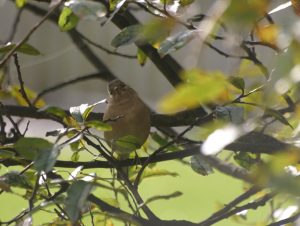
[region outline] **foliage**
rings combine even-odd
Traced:
[[[81,225],[87,219],[98,225],[113,225],[116,220],[133,225],[212,225],[229,217],[240,224],[249,225],[248,210],[261,211],[258,207],[270,205],[270,210],[264,217],[256,220],[255,225],[281,225],[294,222],[300,215],[299,203],[295,201],[299,194],[299,172],[300,152],[299,147],[299,78],[300,74],[299,1],[294,0],[278,5],[268,0],[237,1],[221,0],[210,1],[205,11],[205,2],[189,0],[163,0],[147,1],[105,0],[95,1],[87,0],[51,1],[49,11],[39,2],[16,0],[15,4],[21,14],[25,10],[43,17],[19,42],[13,42],[20,14],[16,15],[16,22],[9,40],[0,46],[0,164],[7,172],[0,176],[0,195],[15,194],[18,198],[28,200],[28,208],[7,222],[3,222],[0,214],[1,224],[33,225],[32,216],[44,210],[52,213],[52,218],[47,219],[50,225]],[[112,130],[111,126],[102,119],[103,114],[93,112],[96,104],[104,104],[105,100],[92,104],[79,104],[66,110],[57,106],[48,106],[43,96],[72,84],[96,78],[108,81],[117,77],[111,71],[112,65],[107,65],[91,50],[90,45],[115,56],[134,60],[142,66],[151,61],[175,89],[159,100],[158,108],[163,114],[153,113],[151,122],[153,128],[147,142],[127,159],[117,159],[104,140],[102,132]],[[165,195],[154,195],[146,200],[139,188],[153,178],[170,176],[177,178],[179,169],[171,171],[160,168],[160,161],[178,160],[182,166],[188,164],[200,177],[205,176],[209,177],[216,171],[242,181],[246,191],[225,205],[206,219],[198,219],[197,224],[186,219],[166,220],[151,210],[149,203],[159,200],[166,202],[170,199],[181,197],[182,192],[178,191]],[[86,57],[88,61],[97,66],[99,73],[60,83],[39,93],[26,86],[22,76],[22,62],[19,62],[18,54],[24,54],[37,59],[42,56],[41,51],[32,44],[30,38],[46,19],[52,22],[62,32],[68,34]],[[179,54],[198,63],[199,54],[190,53],[191,48],[200,53],[204,47],[223,57],[226,65],[229,57],[239,60],[239,66],[230,73],[202,68],[190,62],[192,66],[184,68],[176,58]],[[89,39],[87,34],[81,33],[79,25],[83,19],[99,22],[99,35],[103,26],[116,26],[121,30],[110,39],[111,47],[105,47]],[[59,123],[62,128],[47,131],[46,136],[32,137],[26,133],[31,124],[26,124],[25,131],[21,125],[25,118],[46,119]],[[285,24],[276,23],[272,16],[290,9],[295,19],[287,22],[294,29],[284,29]],[[124,148],[137,149],[136,138],[128,135],[116,142]],[[270,51],[274,60],[278,62],[275,66],[266,65],[262,56],[266,49]],[[121,53],[126,45],[136,45],[135,53],[131,55]],[[60,160],[61,153],[68,150],[72,152],[68,160]],[[102,194],[105,189],[114,193],[114,199],[109,199]],[[107,176],[103,176],[103,168],[111,168]],[[18,79],[15,83],[10,77],[15,72]],[[131,166],[127,176],[121,169]],[[276,206],[277,200],[285,200]],[[195,197],[200,192],[195,188]],[[17,71],[7,69],[14,66]],[[173,130],[180,125],[181,130]],[[100,191],[96,196],[95,189]],[[204,207],[199,203],[199,209]]]

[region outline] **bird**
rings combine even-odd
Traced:
[[[111,125],[112,129],[104,132],[104,138],[112,150],[112,152],[117,154],[119,160],[128,159],[130,154],[140,148],[144,144],[148,137],[150,132],[150,110],[146,104],[142,100],[139,96],[136,91],[119,79],[115,79],[108,83],[107,89],[109,96],[107,99],[107,105],[103,117],[104,121]],[[122,170],[127,177],[128,175],[128,167],[122,167]]]

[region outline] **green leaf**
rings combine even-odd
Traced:
[[[243,78],[235,76],[231,76],[233,77],[230,77],[229,82],[230,80],[230,83],[238,89],[239,89],[243,92],[244,92],[245,86],[245,82]]]
[[[28,189],[32,188],[32,185],[28,179],[24,174],[20,174],[20,172],[14,171],[9,171],[9,172],[0,177],[0,183],[2,184],[4,183],[10,186],[22,188]]]
[[[123,5],[126,0],[109,0],[109,9],[111,12],[117,10]]]
[[[11,152],[11,149],[3,147],[4,148],[0,148],[0,159],[6,159],[11,158],[15,156],[15,154],[12,150]]]
[[[31,160],[35,160],[39,153],[52,148],[53,146],[53,144],[46,140],[41,138],[29,137],[25,137],[20,139],[14,144],[14,146],[15,150],[23,157],[26,159]]]
[[[226,90],[227,83],[223,74],[219,72],[210,72],[210,73],[198,70],[193,70],[184,72],[183,76],[186,81],[187,82],[183,83],[176,87],[176,90],[172,92],[161,100],[158,107],[162,111],[169,114],[174,113],[188,109],[195,108],[202,104],[205,104],[209,102],[214,100],[219,97],[226,98],[226,96],[222,95]]]
[[[80,106],[76,106],[72,107],[69,109],[70,113],[75,120],[80,123],[83,123],[88,115],[92,110],[94,107],[95,106],[90,106],[87,104],[81,104]]]
[[[73,29],[78,24],[79,18],[74,14],[70,8],[66,7],[64,7],[61,12],[58,20],[58,24],[61,31],[67,31]]]
[[[67,213],[72,223],[75,223],[79,218],[81,209],[84,207],[87,198],[90,193],[93,186],[92,184],[81,180],[73,183],[69,188],[67,192],[67,197],[65,203],[65,210]]]
[[[27,2],[27,0],[15,0],[15,5],[16,3],[17,8],[23,8],[23,7]]]
[[[47,173],[47,172],[51,171],[55,164],[60,151],[59,147],[55,145],[50,148],[46,149],[38,153],[37,157],[34,162],[34,166],[36,170],[40,172],[43,171]]]
[[[38,56],[36,55],[41,55],[40,51],[34,47],[27,43],[24,43],[18,47],[16,51],[20,53],[26,54],[29,55]],[[10,51],[14,48],[15,48],[16,44],[12,43],[10,43],[8,44],[0,47],[0,53],[6,53]]]
[[[80,156],[79,152],[81,151],[76,151],[72,154],[71,159],[71,161],[76,162],[79,160]]]
[[[182,6],[186,6],[191,4],[195,1],[193,0],[179,0],[179,4]]]
[[[147,56],[139,47],[137,53],[137,58],[140,65],[143,66],[145,65],[147,58]]]
[[[162,57],[183,47],[184,46],[194,38],[196,37],[198,31],[194,31],[186,30],[188,31],[181,32],[173,36],[169,37],[163,42],[161,43],[159,48],[158,51],[159,55]]]
[[[116,48],[118,48],[118,47],[131,44],[135,42],[139,39],[141,38],[142,26],[140,25],[132,25],[125,28],[118,34],[114,37],[111,43],[112,46]]]
[[[100,18],[105,16],[107,12],[106,8],[104,4],[100,2],[85,0],[73,0],[69,1],[66,1],[64,5],[69,8],[70,8],[74,15],[81,19],[96,20],[97,20]]]
[[[128,136],[124,136],[120,138],[115,141],[117,146],[118,146],[124,149],[131,150],[137,150],[141,145],[137,137],[136,137],[132,135],[126,135]]]
[[[54,115],[62,119],[63,118],[67,116],[66,112],[61,108],[54,106],[48,106],[45,108],[37,110],[40,111],[46,112],[50,114]]]
[[[195,155],[191,157],[191,168],[197,173],[203,176],[206,176],[213,173],[214,172],[213,169],[210,164],[203,160],[200,155]]]
[[[89,127],[102,131],[111,131],[112,129],[111,125],[103,122],[99,120],[91,120],[93,121],[88,121],[84,124],[88,127]]]
[[[154,132],[150,134],[151,138],[157,143],[158,143],[160,147],[163,146],[167,145],[169,142],[167,138],[162,136],[158,133],[156,132]],[[170,151],[177,151],[181,149],[182,148],[178,145],[171,145],[166,148],[166,149]]]
[[[292,128],[290,129],[294,129],[293,127],[282,114],[283,113],[281,113],[278,111],[273,109],[269,109],[269,108],[265,110],[265,115],[269,115],[273,117],[282,123],[289,126],[290,127]]]
[[[239,152],[235,154],[234,157],[233,157],[236,162],[241,166],[248,170],[250,170],[250,169],[253,165],[257,164],[257,161],[256,156],[250,153],[244,152]]]

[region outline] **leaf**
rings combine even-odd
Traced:
[[[111,12],[117,10],[121,8],[125,2],[127,0],[109,0],[109,9]]]
[[[20,91],[20,86],[18,85],[14,85],[10,87],[10,95],[17,101],[19,105],[24,106],[28,106],[28,104],[24,98],[23,97]],[[33,101],[37,96],[36,92],[35,92],[27,87],[24,87],[24,89],[29,100]],[[40,108],[45,106],[46,104],[43,99],[40,99],[35,103],[35,107]]]
[[[111,42],[111,45],[116,48],[118,48],[118,47],[131,44],[135,42],[139,39],[141,38],[142,25],[132,25],[123,29],[120,33],[115,36]]]
[[[70,8],[74,15],[81,19],[96,20],[105,16],[107,12],[104,4],[100,2],[85,0],[72,0],[65,2],[65,4],[64,5],[69,8]]]
[[[252,155],[254,154],[243,152],[237,152],[233,157],[234,159],[239,165],[248,170],[250,170],[253,165],[257,164],[257,156]]]
[[[255,32],[259,39],[263,42],[269,43],[275,46],[276,46],[279,33],[279,27],[274,24],[270,24],[266,25],[256,26]]]
[[[162,99],[159,104],[159,109],[165,113],[173,114],[183,110],[195,108],[202,104],[204,104],[216,99],[222,96],[226,89],[226,81],[224,75],[221,73],[216,72],[214,73],[209,73],[201,71],[194,69],[196,70],[187,71],[183,74],[185,78],[186,82],[181,84],[176,87],[176,91],[174,91],[169,94]]]
[[[38,56],[36,55],[41,55],[40,51],[34,47],[27,43],[24,43],[18,47],[16,51],[20,53],[26,54],[29,55]],[[12,43],[8,43],[7,45],[3,46],[0,47],[0,54],[2,53],[6,53],[10,51],[14,48],[15,48],[16,44]]]
[[[54,145],[51,148],[45,149],[38,153],[37,157],[34,162],[34,166],[36,170],[40,172],[42,171],[46,172],[46,173],[51,171],[55,164],[60,150],[58,146]]]
[[[90,111],[88,110],[89,106],[88,104],[82,104],[79,106],[70,107],[69,111],[72,116],[77,122],[82,123],[86,120],[85,119],[83,115],[85,111]]]
[[[122,148],[130,150],[137,150],[141,145],[137,137],[136,137],[132,135],[128,135],[124,136],[120,138],[115,141],[116,145]]]
[[[65,210],[67,213],[72,223],[74,223],[79,219],[81,210],[84,206],[87,198],[91,191],[93,185],[90,183],[80,180],[75,182],[71,185],[67,191],[67,197],[65,203]]]
[[[164,41],[160,44],[160,46],[158,50],[159,55],[162,57],[181,48],[189,42],[194,38],[195,38],[198,32],[199,31],[194,31],[186,30],[188,31],[181,32],[173,36],[169,37]]]
[[[79,18],[74,14],[70,8],[66,7],[64,7],[61,12],[58,20],[58,24],[61,31],[67,31],[73,29],[78,24]]]
[[[147,58],[147,56],[139,47],[137,53],[137,58],[140,65],[143,66],[145,65]]]
[[[179,0],[179,4],[182,6],[186,6],[191,4],[195,1],[193,0]]]
[[[243,78],[235,76],[231,76],[229,79],[229,82],[238,89],[239,89],[243,92],[244,92],[245,86],[245,82]]]
[[[15,5],[16,3],[17,8],[23,8],[23,7],[27,2],[27,0],[15,0]]]
[[[52,115],[56,116],[60,118],[63,118],[67,116],[66,112],[61,108],[54,106],[48,106],[45,108],[37,110],[40,111],[46,112]]]
[[[167,145],[169,141],[168,140],[167,138],[163,137],[158,133],[156,132],[154,132],[150,134],[151,138],[157,143],[158,143],[160,147],[163,146]],[[178,145],[171,145],[167,147],[166,150],[171,151],[176,151],[180,150],[180,146]]]
[[[1,160],[11,158],[15,156],[15,154],[11,149],[3,147],[4,148],[0,148],[0,159],[3,159]]]
[[[210,164],[203,160],[200,155],[195,155],[191,157],[191,168],[197,173],[203,176],[206,176],[213,173],[214,172],[213,169]]]
[[[278,111],[273,109],[269,109],[269,108],[265,110],[265,115],[269,115],[273,117],[282,123],[289,126],[290,127],[292,128],[290,129],[294,129],[293,127],[282,114],[283,113],[281,113]]]
[[[53,146],[53,144],[46,140],[41,138],[29,137],[25,137],[20,139],[14,144],[14,147],[18,154],[19,154],[26,159],[31,160],[35,160],[35,159],[40,152],[51,149]]]
[[[103,122],[99,120],[91,120],[93,121],[88,121],[84,124],[88,127],[90,127],[96,129],[100,131],[111,131],[112,129],[111,125]]]
[[[24,174],[20,174],[20,172],[16,171],[9,171],[9,172],[5,174],[0,177],[0,182],[3,186],[4,183],[10,186],[22,188],[29,189],[33,188],[32,187],[32,185],[28,179]]]

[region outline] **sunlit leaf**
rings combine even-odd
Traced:
[[[40,51],[31,45],[27,43],[24,43],[18,47],[16,51],[20,53],[26,54],[29,55],[38,56],[36,55],[41,55]],[[3,46],[0,46],[0,54],[2,53],[6,53],[15,48],[16,44],[12,43],[10,43]]]
[[[74,223],[79,219],[81,210],[84,207],[86,200],[92,189],[92,184],[81,180],[73,183],[69,188],[67,192],[67,197],[65,203],[65,210],[67,213],[72,223]]]
[[[226,89],[226,83],[225,76],[221,73],[218,72],[210,73],[196,70],[192,70],[184,73],[184,75],[186,82],[181,84],[177,86],[175,91],[171,93],[162,99],[159,104],[159,109],[166,113],[175,113],[187,109],[194,108],[202,104],[212,101],[221,96]]]
[[[66,7],[64,7],[61,12],[58,20],[58,24],[61,31],[67,31],[73,29],[77,25],[79,20],[78,16],[75,15],[70,8]]]
[[[266,26],[257,26],[255,31],[257,36],[258,36],[261,41],[264,42],[271,44],[275,46],[276,45],[279,33],[279,27],[273,24],[270,24]]]
[[[73,14],[75,14],[78,18],[83,19],[93,20],[97,20],[100,18],[104,17],[106,14],[106,8],[104,4],[100,2],[95,1],[83,0],[72,0],[65,2],[65,4],[64,5],[72,10]]]
[[[91,120],[93,121],[88,121],[84,124],[88,127],[89,127],[102,131],[111,131],[112,129],[111,125],[103,122],[99,120]]]
[[[35,159],[40,152],[51,149],[53,146],[53,144],[46,140],[41,138],[31,137],[26,137],[19,139],[14,145],[14,147],[18,154],[19,154],[23,157],[29,160],[35,160]]]
[[[27,102],[22,95],[20,91],[20,86],[18,85],[14,85],[10,87],[10,95],[17,101],[19,105],[24,106],[28,106],[28,104]],[[27,87],[24,87],[24,89],[29,100],[34,101],[37,96],[36,92],[35,92]],[[39,99],[35,104],[35,107],[40,108],[45,106],[46,104],[43,99]]]
[[[139,39],[141,38],[142,25],[132,25],[123,29],[120,33],[115,36],[111,42],[111,45],[116,48],[118,48],[118,47],[131,44],[135,42]]]
[[[15,0],[15,5],[16,3],[17,8],[22,8],[27,2],[27,0]]]

